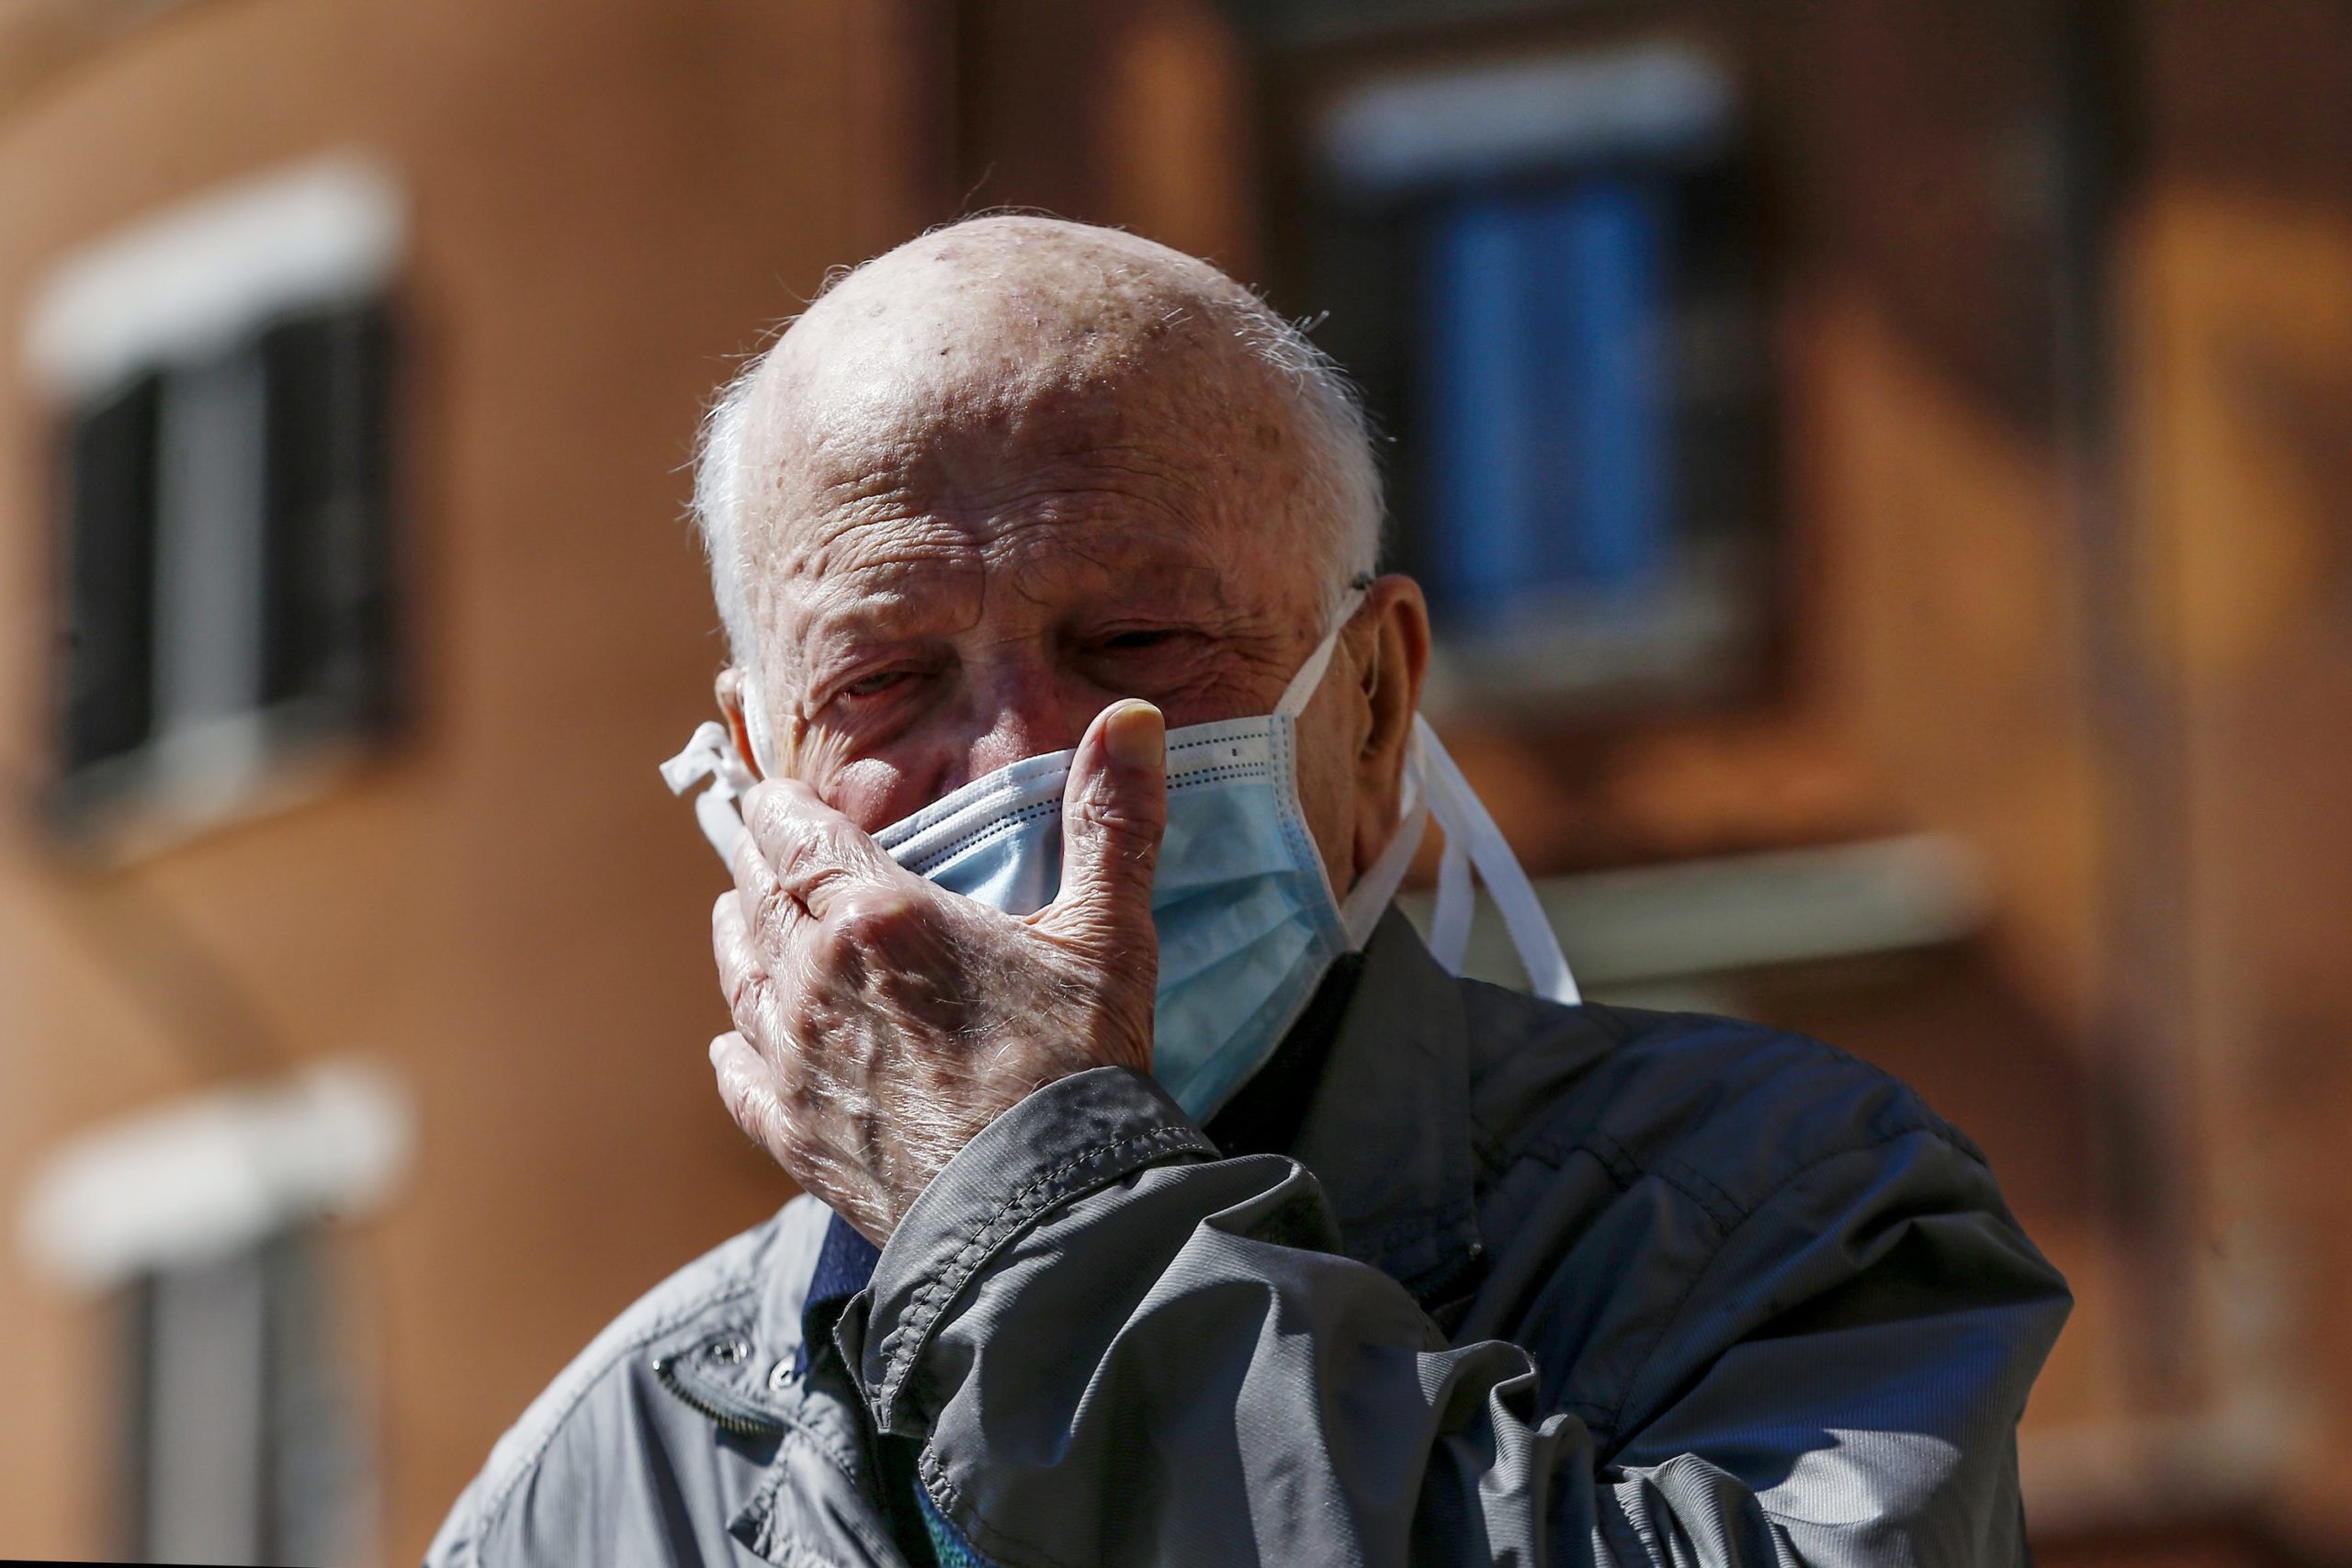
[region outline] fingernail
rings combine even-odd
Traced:
[[[1136,768],[1157,768],[1164,765],[1164,723],[1161,712],[1149,703],[1129,700],[1114,710],[1106,722],[1106,738],[1111,759],[1124,766]]]

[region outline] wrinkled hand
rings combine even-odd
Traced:
[[[1098,715],[1076,750],[1063,812],[1063,883],[1057,901],[1028,917],[1009,916],[938,887],[897,864],[873,840],[797,781],[763,783],[750,793],[733,870],[737,884],[713,908],[715,957],[737,1031],[714,1040],[710,1052],[721,1096],[735,1121],[797,1180],[878,1246],[933,1177],[989,1122],[1042,1085],[1104,1064],[1149,1070],[1157,956],[1149,898],[1165,813],[1164,731],[1157,708],[1124,701]]]

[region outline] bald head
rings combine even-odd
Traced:
[[[696,513],[710,555],[717,599],[737,660],[755,668],[762,658],[758,605],[779,572],[822,567],[795,547],[881,509],[966,512],[1018,485],[1022,472],[1139,464],[1166,468],[1158,501],[1193,511],[1202,525],[1246,531],[1312,578],[1317,604],[1326,613],[1376,558],[1382,500],[1363,413],[1329,359],[1245,288],[1204,262],[1121,231],[1047,219],[1002,216],[965,221],[909,243],[839,277],[720,398],[707,422],[696,472]]]

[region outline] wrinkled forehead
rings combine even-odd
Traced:
[[[1286,504],[1278,483],[1235,472],[1234,465],[1192,459],[1201,448],[1182,427],[1155,423],[1148,412],[1098,400],[1081,407],[1039,406],[1001,422],[911,421],[895,431],[858,432],[777,467],[772,524],[752,555],[752,604],[771,659],[829,627],[844,637],[893,630],[946,634],[987,621],[990,633],[1019,637],[1088,614],[1161,613],[1191,622],[1307,620],[1317,604],[1321,550],[1283,547]]]
[[[933,296],[827,297],[773,349],[756,384],[745,437],[746,520],[755,601],[854,571],[863,580],[939,557],[944,544],[994,550],[1035,571],[1051,571],[1056,550],[1080,552],[1090,566],[1129,558],[1138,570],[1187,555],[1235,568],[1233,591],[1274,601],[1313,593],[1321,551],[1301,547],[1310,483],[1287,389],[1232,334],[1173,308],[1141,311],[1131,299],[1051,299],[1032,285],[978,297],[960,284]]]

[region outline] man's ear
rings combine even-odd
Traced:
[[[761,763],[752,747],[745,712],[746,684],[741,669],[730,664],[719,671],[715,682],[715,695],[731,740],[737,750],[756,773],[761,773]]]
[[[1401,802],[1403,765],[1430,659],[1430,637],[1426,603],[1418,582],[1398,573],[1376,579],[1360,613],[1373,624],[1356,671],[1365,704],[1366,723],[1356,758],[1354,845],[1358,867],[1371,865],[1396,830]]]

